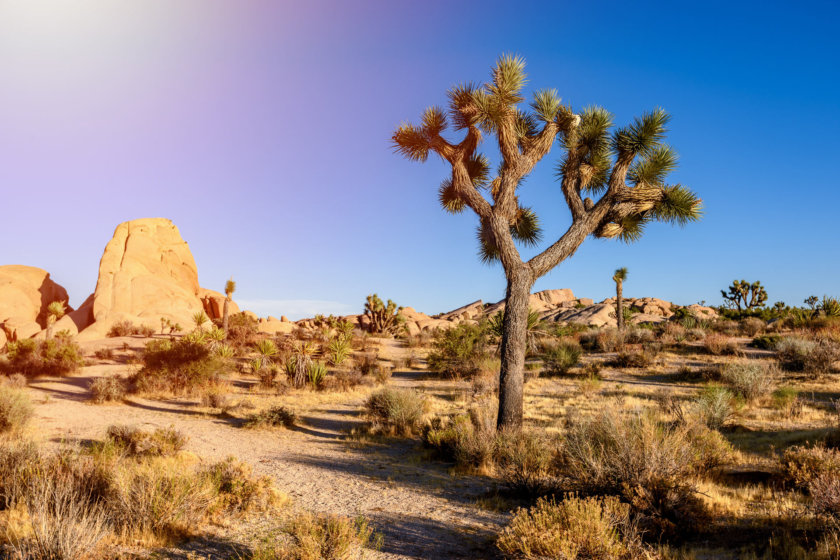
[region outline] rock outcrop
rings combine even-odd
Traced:
[[[20,265],[0,265],[0,332],[4,335],[0,339],[0,349],[4,346],[7,340],[12,341],[32,337],[46,327],[47,306],[54,301],[68,302],[68,295],[65,289],[51,279],[49,273],[39,268]]]
[[[205,312],[211,320],[223,318],[224,303],[227,296],[219,292],[204,288],[200,288],[200,298],[204,307]],[[232,299],[229,305],[229,315],[233,315],[240,312],[239,306]]]
[[[192,326],[192,315],[203,310],[212,318],[221,317],[224,296],[211,290],[202,289],[199,284],[196,264],[188,245],[181,236],[177,227],[168,219],[153,218],[134,220],[120,224],[106,247],[101,260],[96,288],[89,304],[83,305],[79,311],[86,310],[79,318],[80,339],[103,338],[114,323],[125,320],[159,329],[161,317],[188,328]],[[238,306],[231,306],[231,313],[238,312]],[[83,318],[92,322],[85,325]]]

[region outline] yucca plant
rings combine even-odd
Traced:
[[[252,373],[257,374],[262,370],[264,366],[264,360],[260,357],[256,357],[251,359],[249,363]]]
[[[482,86],[462,84],[449,89],[449,112],[435,106],[424,111],[420,125],[401,124],[391,137],[396,151],[413,161],[426,161],[430,153],[436,153],[451,166],[451,174],[441,184],[438,197],[444,209],[455,214],[469,208],[479,217],[478,237],[481,258],[487,262],[501,262],[507,281],[505,316],[503,322],[498,428],[521,429],[523,414],[523,391],[529,293],[535,282],[577,251],[587,237],[616,238],[628,242],[640,239],[647,224],[656,220],[681,225],[701,218],[701,200],[685,186],[666,183],[667,175],[677,167],[677,153],[664,142],[669,115],[660,108],[638,117],[629,125],[613,130],[613,116],[601,107],[590,107],[576,112],[562,103],[555,90],[537,90],[529,109],[521,106],[526,78],[523,58],[504,54],[493,67],[490,81]],[[537,245],[543,237],[536,211],[520,203],[518,190],[526,177],[547,154],[557,140],[562,151],[557,174],[573,223],[563,235],[527,262],[523,260],[516,244]],[[495,178],[492,173],[490,159],[478,150],[484,134],[495,136],[500,155]],[[464,135],[455,143],[442,136],[450,123]]]
[[[198,311],[192,315],[192,319],[194,323],[197,330],[201,330],[205,324],[210,320],[204,311]]]
[[[625,316],[623,306],[623,282],[626,280],[628,272],[626,267],[623,267],[616,270],[612,279],[616,284],[616,312],[617,326],[620,331],[623,331],[625,327]]]
[[[199,344],[205,344],[207,341],[207,333],[201,330],[196,330],[191,332],[184,336],[183,340]]]
[[[216,349],[216,353],[219,357],[227,359],[233,358],[235,354],[234,349],[230,346],[226,344],[220,344]]]
[[[225,283],[225,295],[226,295],[223,306],[223,330],[226,336],[229,329],[229,305],[232,300],[232,296],[236,289],[236,284],[232,277]]]
[[[819,308],[821,312],[830,317],[840,317],[840,302],[837,298],[831,297],[824,295],[821,302],[819,304]]]
[[[285,367],[287,375],[291,380],[294,387],[300,388],[305,385],[310,367],[312,363],[312,355],[314,354],[315,348],[313,344],[308,342],[300,342],[296,348],[295,354],[286,361]]]
[[[310,385],[313,390],[318,390],[322,388],[326,379],[327,373],[327,369],[326,365],[319,361],[312,361],[308,368],[307,375]]]
[[[263,339],[258,342],[256,346],[257,351],[266,362],[269,362],[277,355],[279,351],[277,347],[273,341],[269,339]]]
[[[335,366],[339,366],[346,360],[351,348],[351,344],[349,339],[342,337],[340,337],[333,340],[328,346],[329,358],[330,362]]]
[[[220,343],[225,340],[226,336],[224,329],[214,326],[210,330],[207,334],[207,338],[211,341],[215,343]]]
[[[64,303],[60,301],[54,301],[47,306],[47,314],[46,321],[47,325],[46,330],[46,339],[52,339],[53,329],[56,322],[64,316],[66,311],[66,307]]]
[[[355,325],[352,322],[345,320],[338,322],[336,326],[337,336],[341,338],[349,340],[352,336],[355,329]]]

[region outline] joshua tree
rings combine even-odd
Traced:
[[[663,142],[669,117],[663,109],[656,109],[611,132],[614,117],[602,107],[588,107],[577,113],[562,103],[555,90],[536,91],[529,109],[521,107],[525,81],[524,60],[515,56],[501,56],[493,68],[490,82],[480,86],[469,84],[457,85],[448,92],[449,112],[434,106],[425,111],[420,125],[402,124],[391,137],[397,151],[411,160],[426,161],[430,153],[436,153],[451,166],[451,175],[440,186],[439,199],[444,209],[456,214],[469,207],[479,218],[480,257],[486,262],[500,261],[507,279],[506,302],[502,343],[498,427],[520,429],[523,415],[523,387],[529,293],[535,281],[573,254],[588,236],[635,241],[642,236],[644,226],[653,220],[681,224],[700,218],[701,200],[682,185],[667,185],[664,179],[676,166],[677,154]],[[566,232],[543,251],[529,260],[522,259],[516,242],[532,247],[542,239],[540,224],[535,211],[519,203],[517,192],[534,166],[548,154],[556,139],[563,153],[559,161],[557,176],[573,221]],[[495,177],[491,176],[490,159],[478,151],[484,133],[495,136],[501,156]],[[463,138],[456,143],[442,137],[450,119],[456,131],[464,131]]]
[[[53,334],[53,327],[55,323],[65,315],[66,307],[64,303],[60,301],[54,301],[48,305],[47,310],[46,325],[46,339],[51,339]]]
[[[403,307],[398,307],[396,303],[389,299],[386,304],[375,294],[367,296],[364,310],[364,314],[368,319],[368,331],[371,333],[382,333],[394,335],[398,334],[404,320],[400,312]]]
[[[192,319],[194,323],[197,330],[203,330],[203,325],[209,321],[208,317],[204,311],[198,311],[192,315]]]
[[[740,314],[744,310],[749,310],[763,306],[767,299],[767,294],[763,286],[757,281],[751,284],[745,280],[735,280],[732,285],[728,287],[728,292],[721,290],[722,297],[735,307]]]
[[[223,329],[226,337],[228,333],[229,323],[229,305],[232,300],[232,294],[235,292],[236,284],[232,277],[225,283],[225,292],[226,296],[223,307]]]
[[[814,295],[812,295],[805,299],[803,303],[804,303],[813,311],[815,311],[818,303],[820,301],[818,297]]]
[[[616,270],[612,279],[613,279],[616,284],[616,314],[617,326],[619,330],[624,330],[625,325],[623,309],[623,282],[627,276],[627,270],[625,266]]]

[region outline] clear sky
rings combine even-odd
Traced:
[[[553,87],[576,109],[596,103],[614,111],[618,124],[659,105],[672,113],[670,140],[682,158],[673,180],[690,186],[705,200],[705,219],[684,229],[655,224],[637,244],[589,239],[575,256],[538,282],[534,289],[571,288],[580,296],[601,299],[612,294],[614,268],[629,267],[626,296],[655,296],[681,303],[721,303],[719,291],[735,279],[762,280],[772,301],[800,304],[809,294],[840,294],[840,180],[837,172],[840,150],[840,9],[836,2],[684,2],[307,1],[193,0],[95,1],[0,0],[0,264],[27,264],[47,269],[79,305],[94,289],[99,259],[118,222],[159,215],[174,220],[193,250],[202,286],[220,290],[231,274],[238,283],[237,300],[262,314],[360,313],[365,295],[373,292],[432,314],[479,299],[495,302],[505,294],[501,267],[482,265],[476,256],[473,215],[448,216],[437,205],[437,187],[448,171],[442,162],[412,163],[391,152],[390,135],[402,120],[416,120],[425,106],[445,103],[445,90],[460,81],[484,81],[500,53],[517,53],[526,58],[530,89]],[[552,171],[560,150],[554,149],[523,187],[523,199],[540,213],[548,240],[564,232],[570,218]]]

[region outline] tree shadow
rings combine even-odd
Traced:
[[[418,559],[473,559],[493,560],[502,558],[492,543],[496,536],[494,530],[486,529],[468,533],[457,525],[423,517],[404,515],[397,512],[383,512],[367,514],[379,533],[383,534],[383,544],[381,551],[385,553]],[[493,522],[488,520],[487,524],[492,526]]]

